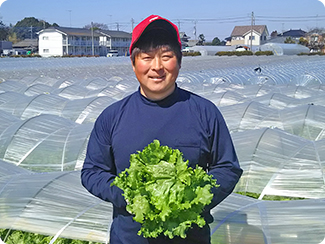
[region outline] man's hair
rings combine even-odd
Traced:
[[[134,47],[131,54],[131,59],[134,66],[135,62],[135,58],[141,53],[145,53],[162,48],[164,48],[175,53],[179,66],[181,63],[182,57],[182,53],[179,44],[173,35],[163,29],[153,29],[143,34],[139,40],[134,44]]]

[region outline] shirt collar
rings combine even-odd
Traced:
[[[179,89],[176,82],[175,84],[175,88],[173,92],[168,96],[165,98],[161,100],[156,100],[154,101],[149,99],[142,95],[140,91],[140,86],[138,89],[138,93],[141,99],[144,103],[149,105],[163,107],[167,107],[172,106],[176,101],[177,103],[179,94]]]

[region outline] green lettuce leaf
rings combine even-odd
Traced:
[[[213,197],[211,190],[212,187],[218,187],[216,180],[206,173],[202,168],[198,166],[194,169],[188,166],[188,161],[184,161],[182,153],[177,149],[173,149],[167,146],[161,146],[159,140],[155,140],[141,151],[130,155],[130,167],[126,169],[117,176],[112,184],[122,189],[124,193],[123,194],[128,204],[126,208],[128,212],[134,215],[133,219],[141,224],[141,228],[138,234],[147,237],[155,238],[162,234],[172,239],[176,236],[186,238],[186,232],[194,224],[203,227],[206,223],[204,219],[201,215],[205,206],[209,204]]]

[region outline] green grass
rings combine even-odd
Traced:
[[[0,236],[3,241],[7,244],[47,244],[52,240],[53,236],[47,236],[39,234],[32,233],[16,230],[8,230],[0,229]],[[56,244],[100,244],[102,243],[83,241],[79,240],[67,239],[63,238],[59,238],[53,243]]]
[[[265,195],[262,200],[277,201],[283,201],[298,200],[302,200],[306,198],[303,198],[295,197],[281,196]],[[248,192],[235,192],[238,194],[250,197],[257,199],[259,198],[260,194]]]

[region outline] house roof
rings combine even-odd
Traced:
[[[108,30],[97,30],[97,32],[110,37],[123,38],[127,38],[131,39],[132,37],[132,35],[130,33],[122,31]]]
[[[284,36],[297,37],[301,37],[305,36],[307,32],[304,31],[300,29],[298,30],[293,30],[289,29],[291,30],[284,32],[280,34],[277,35],[280,36]]]
[[[253,30],[260,34],[261,34],[267,29],[266,25],[252,25],[254,26],[248,25],[250,26],[235,26],[231,34],[232,38],[234,36],[243,36],[247,33],[251,31],[251,30],[253,26]]]
[[[284,43],[286,39],[286,37],[281,36],[278,36],[274,37],[268,40],[268,43]]]
[[[92,33],[90,29],[80,28],[61,27],[60,27],[49,27],[49,28],[42,30],[38,33],[45,32],[49,32],[58,31],[63,33],[63,34],[75,36],[92,36]],[[99,36],[99,34],[94,31],[93,35],[95,36]]]
[[[34,47],[38,47],[38,39],[27,39],[23,40],[12,45],[13,48],[25,48]]]

